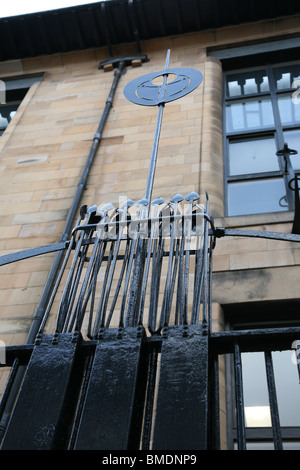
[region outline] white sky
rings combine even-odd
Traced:
[[[64,8],[73,6],[93,3],[97,3],[96,1],[88,0],[28,0],[24,1],[16,0],[2,0],[0,4],[0,16],[1,18],[5,17],[21,15],[29,13],[45,11],[50,10],[55,10],[60,8]]]

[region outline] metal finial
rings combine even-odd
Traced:
[[[124,95],[130,101],[136,104],[147,106],[153,106],[158,105],[158,115],[149,169],[147,184],[145,194],[145,198],[151,200],[157,156],[158,146],[162,122],[163,110],[165,103],[173,101],[182,97],[194,90],[202,81],[203,77],[202,73],[197,70],[186,68],[179,68],[169,69],[170,49],[167,52],[164,70],[144,75],[135,79],[128,83],[124,89]],[[158,85],[153,82],[157,77],[163,77],[162,84]],[[168,81],[168,75],[175,75],[175,79]]]

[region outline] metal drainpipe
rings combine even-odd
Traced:
[[[91,167],[95,156],[102,138],[102,134],[111,108],[118,83],[126,65],[131,64],[132,60],[139,59],[144,62],[148,60],[144,54],[140,56],[120,57],[112,59],[112,63],[117,64],[118,68],[114,73],[114,78],[98,128],[94,136],[93,143],[77,188],[77,191],[72,204],[60,242],[68,241],[76,213],[79,207],[80,201],[85,188]],[[29,332],[27,337],[26,344],[33,344],[41,324],[44,319],[44,313],[52,291],[54,286],[58,271],[64,256],[64,252],[60,251],[56,255],[47,279],[43,293],[38,306],[35,312]],[[0,425],[0,443],[4,435],[10,416],[25,370],[25,366],[19,366],[13,384]]]

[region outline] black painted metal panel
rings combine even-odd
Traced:
[[[167,332],[167,337],[163,339],[161,355],[161,361],[153,444],[153,450],[203,450],[207,448],[207,418],[208,386],[208,337],[203,333],[202,326],[196,325],[189,326],[178,326],[170,327]]]
[[[105,331],[96,348],[90,379],[77,436],[74,449],[89,450],[123,450],[129,447],[130,430],[134,409],[142,336],[142,329],[135,328],[125,328],[121,333],[115,329]]]
[[[41,343],[35,346],[25,375],[23,383],[4,438],[2,446],[2,450],[51,450],[58,430],[62,411],[64,405],[77,347],[80,336],[72,334],[44,335],[41,339]]]

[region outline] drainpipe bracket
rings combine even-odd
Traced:
[[[139,63],[149,62],[149,60],[146,54],[136,54],[134,55],[128,55],[112,57],[104,61],[100,62],[98,69],[109,70],[111,70],[118,67],[120,62],[124,62],[125,66],[127,66],[131,65],[135,66]]]

